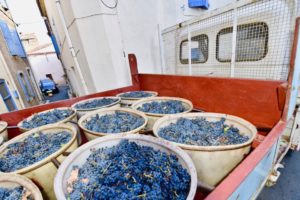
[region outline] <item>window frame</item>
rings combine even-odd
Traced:
[[[205,60],[203,61],[191,60],[192,62],[192,64],[206,63],[208,61],[209,55],[209,38],[207,34],[201,34],[191,37],[191,41],[197,41],[199,44],[199,40],[192,40],[198,37],[204,36],[207,41],[207,56]],[[182,59],[182,46],[184,42],[188,42],[188,39],[186,39],[181,41],[180,46],[179,59],[181,64],[187,64],[189,63],[189,59]]]
[[[18,110],[17,106],[13,97],[12,96],[12,95],[8,87],[5,79],[0,79],[0,85],[3,84],[5,89],[7,93],[7,96],[3,96],[0,92],[0,97],[1,97],[6,107],[9,112]],[[15,109],[10,109],[10,108],[7,104],[7,100],[8,100],[10,99],[12,104],[14,108]]]
[[[25,73],[22,71],[18,71],[17,73],[17,77],[19,84],[20,84],[24,94],[25,94],[25,97],[27,102],[31,102],[35,97],[35,94],[31,84],[28,78],[27,73]],[[23,77],[23,81],[21,75],[21,73]]]
[[[266,57],[266,56],[268,52],[269,34],[269,28],[267,24],[268,23],[262,22],[253,22],[255,23],[241,24],[237,26],[237,30],[244,28],[250,27],[254,25],[261,25],[265,28],[266,32],[266,38],[264,48],[264,53],[259,58],[255,59],[236,59],[235,62],[248,62],[259,61]],[[216,59],[218,62],[225,63],[231,62],[231,58],[229,59],[224,59],[224,60],[219,58],[219,50],[220,44],[219,46],[220,35],[223,34],[229,33],[233,33],[233,28],[232,26],[230,27],[224,28],[220,30],[217,34],[216,39]],[[236,44],[237,46],[237,42],[238,42],[237,40]]]

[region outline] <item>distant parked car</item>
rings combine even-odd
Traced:
[[[40,88],[42,92],[46,95],[47,95],[51,93],[58,93],[59,91],[58,87],[57,86],[53,80],[49,79],[43,79],[41,80],[40,81]]]

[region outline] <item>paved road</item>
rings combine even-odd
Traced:
[[[59,101],[60,100],[69,99],[68,92],[67,92],[69,87],[67,86],[69,85],[60,85],[59,87],[58,85],[59,91],[60,92],[56,94],[52,94],[54,95],[50,97],[51,96],[45,96],[45,100],[49,100],[51,102]]]
[[[300,152],[294,151],[296,152],[289,152],[286,156],[283,161],[283,163],[285,167],[284,169],[280,169],[281,175],[276,185],[270,188],[266,187],[264,189],[260,195],[258,199],[259,200],[300,200]]]

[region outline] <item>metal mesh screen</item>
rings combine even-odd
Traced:
[[[212,14],[202,19],[197,20],[192,23],[183,25],[182,27],[163,32],[164,52],[164,56],[166,65],[165,72],[169,74],[202,75],[230,77],[282,80],[287,80],[295,20],[297,13],[295,1],[287,0],[260,0],[242,4],[237,7],[232,7],[220,13]],[[199,41],[199,37],[207,39]]]

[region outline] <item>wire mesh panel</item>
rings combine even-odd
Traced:
[[[249,1],[250,3],[241,4],[236,7],[232,7],[222,12],[194,21],[188,25],[164,32],[163,37],[165,52],[166,73],[177,74],[189,74],[190,67],[192,71],[192,75],[204,75],[228,77],[233,74],[234,77],[247,78],[282,80],[286,80],[288,75],[294,27],[295,23],[296,9],[295,1],[287,0],[261,0],[259,1]],[[188,39],[189,31],[191,36],[190,41],[190,45]],[[190,59],[191,65],[188,64]],[[235,73],[231,74],[231,70]],[[234,61],[231,60],[235,57]]]
[[[238,35],[237,40],[235,72],[235,76],[240,77],[245,77],[266,79],[287,80],[291,52],[292,36],[295,21],[293,1],[288,0],[284,1],[279,0],[271,0],[269,1],[259,1],[241,7],[237,9],[237,18],[239,26],[237,28]]]

